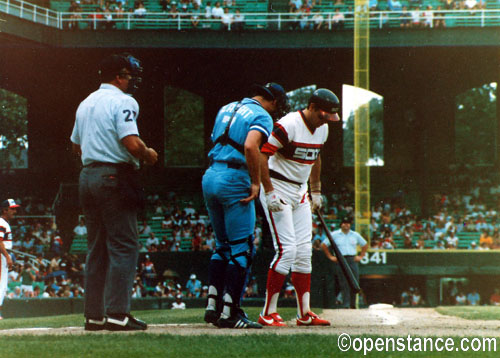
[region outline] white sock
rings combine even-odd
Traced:
[[[231,315],[232,298],[231,297],[227,292],[224,296],[223,301],[224,299],[224,305],[223,310],[221,314],[221,318],[226,319],[230,317]]]
[[[216,299],[214,298],[209,297],[208,299],[207,310],[216,310]],[[209,286],[208,296],[212,295],[217,296],[217,289],[214,287],[216,286]]]

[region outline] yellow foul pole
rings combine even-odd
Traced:
[[[369,104],[367,100],[366,103],[360,102],[355,112],[354,135],[354,156],[355,178],[355,221],[356,225],[355,229],[366,238],[369,238],[370,232],[369,228],[370,220],[370,175],[368,163],[370,157]],[[368,0],[355,0],[354,29],[354,86],[360,89],[369,90],[369,36],[370,28],[369,19],[370,17]]]

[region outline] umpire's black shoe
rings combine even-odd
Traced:
[[[221,314],[214,310],[208,310],[208,308],[205,312],[204,319],[205,322],[217,325],[217,322]]]
[[[97,319],[93,319],[87,318],[85,321],[84,330],[87,331],[100,331],[105,329],[106,319],[106,318]]]
[[[119,318],[111,316],[108,316],[104,329],[111,331],[129,331],[146,330],[148,325],[143,321],[135,318],[129,314]]]
[[[221,318],[217,321],[216,325],[220,328],[233,328],[242,329],[244,328],[259,329],[263,327],[261,324],[252,321],[248,319],[245,315],[240,312],[228,318]]]

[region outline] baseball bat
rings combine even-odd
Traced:
[[[351,288],[357,293],[359,293],[361,289],[358,282],[346,260],[341,253],[332,237],[330,232],[321,213],[319,208],[316,213],[321,223],[329,241],[343,273],[347,280]]]

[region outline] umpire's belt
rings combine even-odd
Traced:
[[[290,179],[289,179],[283,175],[271,169],[269,169],[269,173],[271,178],[277,179],[283,181],[300,186],[302,186],[302,183],[297,182]]]
[[[85,165],[84,168],[91,168],[106,167],[110,167],[119,169],[124,170],[135,170],[135,168],[132,164],[126,163],[121,163],[101,162],[92,162],[92,163]]]
[[[247,170],[247,168],[246,164],[242,163],[230,162],[218,161],[214,161],[211,165],[212,167],[217,168],[228,168],[240,170],[241,169],[243,170]]]

